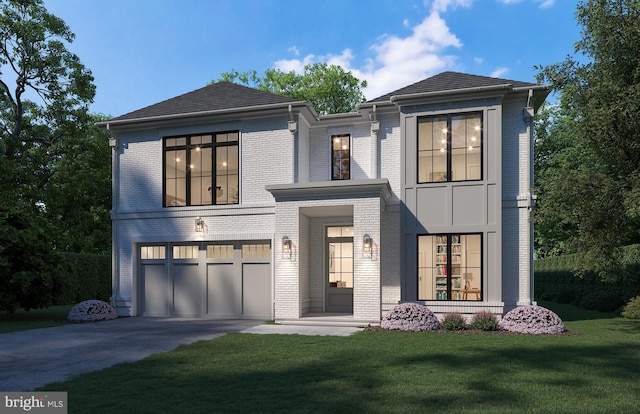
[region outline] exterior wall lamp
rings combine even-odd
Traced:
[[[373,247],[373,243],[372,239],[369,235],[365,234],[363,238],[363,250],[365,257],[372,258]]]
[[[292,242],[286,235],[282,240],[282,257],[285,259],[291,259],[292,255]]]
[[[195,222],[195,231],[198,232],[204,232],[204,222],[202,218],[200,217],[196,217]]]

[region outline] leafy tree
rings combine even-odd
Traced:
[[[366,81],[360,81],[349,72],[345,72],[340,66],[323,63],[306,64],[303,74],[298,74],[293,71],[285,72],[278,69],[267,69],[263,77],[259,76],[255,70],[244,72],[231,71],[223,73],[218,81],[224,81],[236,83],[256,88],[261,90],[310,102],[318,113],[323,115],[349,112],[354,110],[358,104],[366,100],[361,90],[367,86]]]
[[[86,125],[81,125],[82,129],[59,140],[52,146],[50,152],[55,155],[56,160],[49,170],[49,177],[43,189],[44,214],[54,228],[53,240],[57,249],[82,253],[98,253],[109,252],[111,248],[111,221],[110,217],[111,201],[111,153],[108,142],[109,137],[107,132],[95,126],[95,122],[106,121],[109,117],[101,115],[90,115]]]
[[[18,153],[27,142],[35,142],[47,145],[55,139],[57,135],[41,136],[33,134],[24,134],[26,123],[39,121],[55,128],[74,123],[86,113],[86,105],[92,101],[95,91],[91,74],[80,62],[78,57],[66,49],[65,44],[73,41],[74,35],[64,21],[47,12],[40,0],[4,0],[0,5],[0,64],[9,71],[15,79],[15,87],[10,87],[9,77],[0,71],[0,126],[3,132],[2,139],[2,154],[9,159]],[[33,103],[25,104],[25,93],[30,92],[38,95],[45,104],[40,106]]]
[[[576,43],[576,53],[583,56],[569,56],[562,62],[539,68],[539,81],[547,83],[560,93],[560,118],[550,129],[554,136],[545,137],[547,141],[558,138],[557,145],[542,168],[541,214],[538,218],[549,218],[573,229],[567,235],[568,248],[582,255],[581,270],[597,270],[604,280],[614,281],[620,275],[619,258],[620,246],[640,241],[640,116],[640,25],[640,3],[636,0],[584,0],[578,4],[576,18],[582,29],[582,39]]]
[[[59,253],[52,249],[52,229],[48,222],[41,216],[33,216],[20,212],[14,211],[10,212],[0,211],[0,310],[12,313],[18,308],[28,309],[47,307],[53,303],[53,298],[62,291],[65,281],[64,277],[66,268]]]
[[[51,235],[57,234],[57,230],[48,219],[45,189],[56,172],[55,166],[64,155],[62,142],[69,137],[79,136],[79,131],[92,120],[86,110],[95,93],[92,74],[66,46],[73,41],[74,36],[64,21],[47,12],[41,0],[1,0],[0,5],[0,296],[3,309],[10,311],[19,306],[27,309],[47,305],[56,286],[60,284],[61,264],[56,253],[57,246]]]

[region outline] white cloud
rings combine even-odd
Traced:
[[[403,26],[408,28],[409,26],[410,28],[410,21],[408,19],[404,19],[403,22]]]
[[[431,11],[441,12],[445,12],[450,7],[455,10],[457,7],[470,7],[473,0],[433,0]]]
[[[439,11],[450,7],[467,6],[471,4],[471,0],[435,0],[430,14],[412,28],[412,33],[405,37],[384,34],[370,48],[374,55],[359,67],[354,67],[354,52],[348,48],[336,55],[332,54],[320,56],[309,54],[302,58],[284,59],[275,62],[274,67],[287,72],[292,70],[301,73],[307,63],[324,62],[341,66],[344,70],[351,71],[359,80],[366,80],[368,85],[364,92],[367,99],[372,99],[397,89],[456,66],[456,56],[447,51],[452,48],[457,49],[462,47],[462,42],[449,28]],[[407,20],[403,24],[410,24]]]
[[[285,59],[274,62],[274,68],[279,69],[285,72],[293,71],[301,74],[304,70],[304,66],[315,61],[316,55],[310,54],[306,56],[301,60],[299,59],[293,59],[289,60]]]
[[[300,55],[300,51],[295,45],[287,49],[287,51],[292,52],[295,56],[299,56]]]
[[[522,0],[497,0],[500,2],[506,4],[513,4],[518,3]]]
[[[498,77],[500,77],[509,71],[510,70],[506,67],[498,67],[500,68],[496,68],[490,75],[490,77],[500,78]]]
[[[553,6],[555,2],[555,0],[533,0],[542,4],[540,6],[541,9],[545,9],[549,8]]]

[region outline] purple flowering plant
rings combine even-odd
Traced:
[[[535,305],[518,307],[505,314],[499,325],[501,329],[513,332],[531,334],[557,334],[565,332],[566,329],[560,317],[549,309]]]
[[[428,331],[440,329],[440,323],[435,314],[424,305],[413,303],[405,303],[394,306],[384,317],[381,322],[381,328],[390,330],[413,331]]]
[[[78,304],[72,308],[67,317],[68,320],[75,322],[87,322],[117,319],[118,315],[116,309],[108,303],[98,300],[87,300]]]

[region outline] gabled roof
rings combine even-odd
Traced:
[[[194,115],[226,110],[255,109],[262,107],[269,107],[294,103],[305,103],[299,100],[262,91],[228,82],[219,82],[129,113],[114,118],[107,122],[125,121],[127,120],[160,118],[166,116],[186,115],[187,114]]]
[[[375,103],[390,102],[392,96],[412,95],[424,93],[432,93],[456,90],[479,88],[505,85],[509,85],[513,88],[528,87],[537,87],[541,86],[533,83],[474,75],[448,71],[441,73],[384,95],[366,102],[365,105]]]

